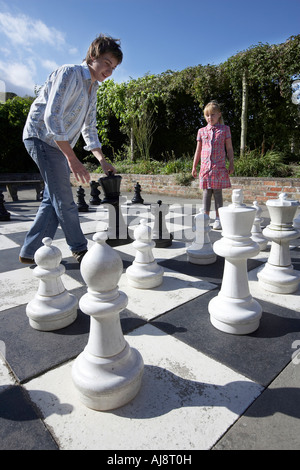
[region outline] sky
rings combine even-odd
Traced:
[[[34,88],[43,84],[49,74],[58,67],[64,64],[80,64],[84,58],[91,42],[102,32],[120,40],[124,56],[122,64],[118,66],[112,77],[118,83],[142,77],[146,74],[159,74],[167,70],[178,71],[192,66],[211,64],[218,65],[237,53],[260,43],[277,44],[283,43],[291,36],[300,34],[300,0],[135,0],[0,0],[0,91],[14,92],[20,96],[34,96]]]

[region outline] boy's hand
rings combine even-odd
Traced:
[[[107,176],[110,172],[113,174],[117,173],[116,172],[116,169],[109,163],[104,159],[102,159],[100,163],[103,171]]]

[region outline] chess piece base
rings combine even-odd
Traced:
[[[157,287],[161,285],[163,281],[163,277],[164,271],[162,267],[158,265],[155,261],[151,263],[138,263],[134,261],[131,266],[127,267],[126,273],[129,286],[130,285],[133,287],[143,289],[149,289]]]
[[[130,348],[127,342],[125,348],[118,354],[108,357],[98,357],[91,354],[85,349],[76,359],[73,365],[72,372],[73,381],[77,388],[81,402],[89,408],[99,411],[105,411],[118,408],[130,402],[136,396],[140,389],[143,373],[144,365],[142,357],[136,349]]]
[[[220,294],[211,300],[208,307],[210,315],[210,322],[218,329],[229,334],[243,335],[250,334],[258,329],[262,312],[262,308],[260,305],[251,295],[243,299],[230,298]]]
[[[68,326],[76,320],[77,316],[78,299],[73,295],[64,290],[64,292],[55,296],[48,297],[39,295],[37,294],[35,298],[30,302],[28,304],[26,308],[26,313],[29,319],[30,326],[35,329],[42,331],[54,331]]]
[[[267,262],[262,270],[258,274],[258,281],[260,286],[264,289],[270,292],[281,294],[289,294],[295,292],[298,288],[300,281],[300,277],[298,273],[294,270],[292,265],[288,266],[278,266],[272,265]]]
[[[193,245],[192,245],[186,250],[187,254],[187,258],[190,263],[200,265],[205,265],[212,264],[217,261],[217,257],[216,255],[210,247],[209,246],[207,250],[205,250],[205,246],[202,248],[197,249],[197,248],[196,244],[196,249],[193,249]]]

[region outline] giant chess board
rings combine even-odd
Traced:
[[[295,405],[295,400],[299,403],[300,366],[292,358],[300,338],[300,292],[284,295],[269,293],[261,289],[256,276],[268,259],[270,246],[247,262],[250,293],[261,305],[263,311],[259,329],[249,335],[232,335],[219,331],[211,324],[208,309],[209,301],[218,294],[222,282],[224,259],[218,256],[215,264],[197,265],[188,262],[186,250],[192,238],[191,217],[183,217],[181,201],[171,206],[166,218],[168,228],[173,235],[172,246],[152,249],[155,259],[164,269],[163,285],[152,289],[137,289],[128,285],[125,270],[134,261],[135,251],[131,243],[113,246],[123,260],[124,271],[119,283],[119,289],[128,295],[128,306],[120,313],[122,329],[128,343],[142,354],[145,366],[142,387],[133,401],[118,409],[104,412],[94,411],[82,405],[72,382],[71,371],[73,362],[86,346],[89,334],[89,317],[79,310],[77,320],[68,327],[52,332],[37,331],[30,327],[25,307],[35,295],[40,281],[33,275],[34,266],[20,265],[18,258],[20,247],[34,218],[38,203],[22,199],[17,203],[7,203],[6,208],[11,214],[11,221],[0,222],[1,292],[0,326],[0,449],[18,449],[107,450],[113,455],[122,450],[142,450],[185,453],[203,449],[299,448],[299,409]],[[53,242],[62,252],[62,262],[66,270],[62,278],[65,288],[79,299],[86,293],[87,288],[81,276],[79,264],[72,258],[60,228]],[[108,212],[100,206],[90,206],[89,211],[80,214],[81,225],[91,247],[94,233],[104,229]],[[132,231],[141,216],[152,222],[150,210],[125,206],[126,220]],[[300,247],[291,249],[291,258],[295,271],[300,269]],[[209,237],[213,243],[222,237],[222,232],[212,230]],[[199,208],[195,201],[191,214],[195,214]]]

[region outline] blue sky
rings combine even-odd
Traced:
[[[181,70],[190,66],[213,64],[219,64],[238,52],[260,43],[278,44],[283,42],[291,36],[300,34],[300,0],[206,0],[32,0],[0,0],[0,87],[23,96],[27,94],[34,96],[34,85],[42,85],[50,72],[60,65],[68,63],[80,63],[85,56],[89,45],[98,34],[102,32],[121,39],[124,60],[113,75],[114,80],[120,82],[141,77],[148,73],[158,74],[168,70]]]

